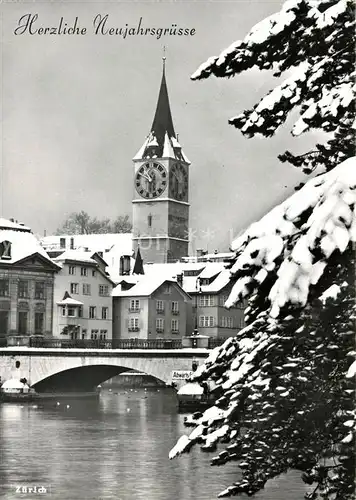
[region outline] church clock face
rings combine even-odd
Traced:
[[[156,198],[162,194],[165,190],[167,186],[167,172],[164,166],[156,162],[147,162],[141,166],[136,173],[135,182],[136,189],[140,196],[147,199],[151,199]]]
[[[188,175],[183,165],[177,163],[172,165],[170,172],[170,178],[171,194],[176,200],[181,201],[185,199],[187,195],[188,189]]]

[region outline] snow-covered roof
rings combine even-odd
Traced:
[[[143,275],[136,285],[134,285],[131,289],[123,291],[122,292],[120,284],[112,290],[112,296],[122,297],[141,296],[149,296],[153,294],[159,287],[165,283],[171,283],[181,288],[176,281],[160,276],[147,276]],[[182,288],[182,292],[187,293],[183,290]]]
[[[66,235],[55,235],[43,237],[41,240],[42,245],[48,250],[58,250],[60,245],[60,240],[64,238],[66,241],[66,247],[62,250],[70,249],[70,241],[73,240],[75,249],[83,249],[87,248],[89,251],[96,252],[109,252],[115,246],[121,251],[122,255],[132,255],[132,233],[106,233],[104,234],[88,234]]]
[[[6,229],[10,229],[22,231],[27,232],[31,232],[31,229],[23,224],[10,220],[3,218],[0,217],[0,230]]]
[[[4,382],[1,386],[1,389],[21,389],[30,387],[28,385],[21,382],[17,379],[12,378],[14,379],[9,379]]]
[[[83,302],[77,300],[70,297],[68,297],[56,303],[59,305],[67,305],[78,306],[82,306],[83,304]]]
[[[189,263],[181,262],[175,263],[166,263],[148,264],[144,265],[145,275],[139,276],[120,276],[116,278],[116,282],[126,281],[128,283],[140,283],[147,280],[153,283],[166,280],[176,282],[178,275],[183,274],[183,279],[182,288],[186,293],[191,294],[200,292],[205,293],[217,293],[223,289],[230,281],[230,272],[225,269],[225,265],[221,262],[218,263],[200,262]],[[210,278],[216,275],[218,276],[208,285],[199,284],[198,278],[203,277]],[[194,276],[185,276],[184,271],[195,271],[198,273]],[[127,293],[128,296],[136,287],[134,287],[121,293]],[[122,288],[116,287],[117,294]]]
[[[224,269],[218,275],[209,285],[202,285],[201,287],[201,291],[205,293],[217,293],[224,289],[230,282],[231,278],[231,275],[230,270]]]
[[[97,264],[96,260],[92,258],[93,252],[88,252],[81,250],[67,250],[62,253],[62,254],[55,258],[53,260],[57,262],[63,262],[68,260],[80,262],[90,264],[97,265]]]
[[[0,241],[9,241],[11,244],[11,259],[7,259],[2,263],[13,264],[35,254],[39,254],[54,266],[56,264],[50,258],[30,229],[25,226],[8,221],[5,219],[0,219]]]
[[[226,264],[222,262],[215,262],[213,263],[206,263],[204,268],[203,271],[199,274],[199,278],[206,278],[208,279],[214,277],[224,269],[225,269]]]
[[[203,388],[197,383],[188,383],[184,385],[177,391],[178,396],[179,395],[202,395],[203,393]]]

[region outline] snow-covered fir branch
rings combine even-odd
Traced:
[[[355,210],[356,194],[356,158],[350,158],[331,171],[308,181],[304,187],[252,226],[234,242],[236,258],[231,268],[231,276],[235,284],[228,302],[231,306],[243,296],[250,298],[247,310],[248,326],[212,352],[206,362],[194,373],[194,380],[208,383],[216,397],[215,406],[188,419],[186,423],[195,427],[188,437],[183,435],[171,452],[171,458],[189,450],[197,442],[206,450],[216,450],[219,444],[227,442],[227,447],[211,460],[213,465],[221,465],[229,461],[238,461],[242,479],[222,492],[221,497],[243,493],[252,494],[263,488],[266,481],[292,468],[302,470],[304,482],[313,486],[308,498],[351,500],[353,494],[355,414],[354,410],[355,334],[355,262],[356,218]]]
[[[264,97],[252,109],[241,112],[228,121],[249,138],[257,134],[269,137],[284,123],[292,110],[298,108],[299,114],[292,128],[292,135],[298,135],[311,130],[320,130],[332,134],[324,146],[329,150],[326,155],[322,144],[316,147],[317,154],[307,159],[303,156],[295,156],[290,153],[282,156],[282,160],[287,161],[309,173],[317,167],[329,170],[353,154],[355,142],[355,129],[350,127],[350,122],[355,123],[355,10],[352,0],[288,0],[283,5],[281,11],[258,23],[247,35],[244,40],[238,40],[218,56],[211,58],[192,75],[192,80],[203,79],[213,75],[220,77],[230,77],[254,67],[264,70],[273,70],[276,77],[288,69],[291,74]]]

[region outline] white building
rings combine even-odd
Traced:
[[[71,339],[112,339],[112,300],[111,295],[114,284],[105,271],[106,263],[97,253],[74,250],[67,250],[53,260],[62,267],[55,280],[54,289],[53,334],[56,338]]]

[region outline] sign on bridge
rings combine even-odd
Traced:
[[[193,373],[193,371],[189,370],[175,370],[173,371],[172,372],[172,381],[175,380],[185,380],[190,377]]]

